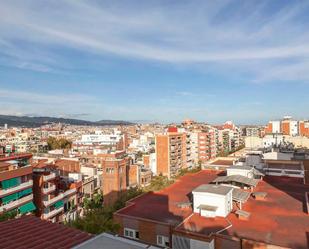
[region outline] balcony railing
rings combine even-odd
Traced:
[[[53,198],[49,199],[51,200],[43,201],[44,206],[47,207],[53,204],[58,201],[63,199],[64,196],[62,192],[61,194],[58,195]]]
[[[55,185],[50,186],[52,187],[47,188],[43,188],[42,191],[43,194],[47,194],[53,192],[51,191],[55,191],[56,187]]]
[[[33,200],[33,194],[26,196],[15,201],[13,201],[5,205],[0,206],[0,213],[5,212],[3,211],[8,211],[18,207],[28,202]]]
[[[18,191],[21,190],[32,187],[33,185],[33,180],[29,180],[29,181],[23,183],[15,187],[10,188],[8,189],[4,189],[0,190],[0,198],[4,196]]]
[[[46,181],[44,182],[51,180],[53,180],[56,176],[56,174],[55,173],[51,173],[48,175],[44,175],[43,177],[43,181]]]
[[[63,193],[64,197],[67,197],[68,196],[76,193],[76,189],[69,189],[71,190],[67,190],[67,191]]]
[[[46,220],[51,218],[62,212],[63,212],[64,208],[62,207],[59,208],[54,210],[49,212],[50,213],[44,214],[43,215],[43,219],[44,219]]]

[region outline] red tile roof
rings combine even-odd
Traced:
[[[303,249],[308,248],[309,238],[309,215],[305,213],[304,206],[305,196],[305,192],[309,191],[309,187],[303,184],[302,179],[285,177],[274,177],[266,176],[258,185],[253,192],[266,192],[267,196],[265,200],[256,200],[251,197],[243,206],[243,210],[251,213],[249,220],[245,221],[238,219],[234,211],[228,215],[227,219],[218,217],[214,218],[206,218],[199,215],[195,214],[189,218],[176,229],[179,231],[197,233],[197,234],[206,236],[228,227],[230,222],[233,225],[221,234],[234,237],[243,238],[251,240],[284,247]]]
[[[190,195],[191,191],[202,184],[208,183],[214,180],[218,175],[222,171],[216,171],[207,170],[192,174],[188,174],[178,179],[175,183],[168,187],[160,191],[156,192],[151,192],[141,196],[137,198],[130,202],[136,205],[131,205],[117,212],[116,214],[125,215],[141,218],[154,220],[165,223],[174,224],[178,224],[185,218],[189,216],[192,212],[191,208],[179,208],[178,204],[185,202],[189,202]]]
[[[0,161],[4,161],[15,160],[19,159],[28,158],[28,159],[32,157],[32,154],[30,153],[21,153],[19,154],[11,154],[10,156],[0,157]]]
[[[309,191],[309,186],[303,184],[303,179],[298,178],[280,177],[274,177],[268,176],[264,177],[253,191],[256,192],[267,192],[266,200],[257,200],[251,197],[243,206],[243,210],[251,213],[250,217],[248,221],[238,219],[234,211],[228,215],[227,219],[218,217],[214,218],[206,218],[196,214],[192,215],[192,208],[181,208],[177,205],[182,202],[188,202],[193,189],[199,185],[211,182],[220,172],[205,170],[195,174],[189,174],[182,177],[174,184],[161,191],[153,193],[149,193],[139,197],[132,201],[132,204],[117,212],[115,216],[128,216],[134,219],[149,219],[158,222],[168,223],[174,226],[181,224],[175,231],[194,233],[204,237],[228,227],[230,227],[221,233],[228,236],[242,238],[290,248],[296,248],[303,249],[308,248],[309,238],[309,216],[306,212],[305,208],[305,193]]]
[[[39,218],[32,216],[24,216],[17,219],[1,222],[0,223],[0,248],[7,249],[30,249],[28,248],[37,249],[63,249],[70,248],[79,244],[93,237],[93,235],[71,228],[67,227],[63,225],[41,220]]]

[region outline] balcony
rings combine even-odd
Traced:
[[[31,180],[28,181],[23,183],[15,187],[10,188],[8,189],[4,189],[0,190],[0,198],[4,196],[12,193],[17,192],[24,189],[29,188],[33,186],[33,181]]]
[[[62,192],[61,194],[58,195],[53,198],[49,199],[51,200],[43,201],[44,206],[47,207],[53,204],[58,201],[63,199],[64,196]]]
[[[55,185],[50,186],[52,187],[47,188],[43,188],[42,191],[43,194],[48,194],[54,191],[55,191],[56,187]]]
[[[67,190],[67,191],[63,193],[64,197],[66,197],[72,195],[76,193],[76,189],[69,189],[71,190]]]
[[[47,220],[48,219],[52,218],[58,214],[64,211],[64,208],[62,207],[60,208],[59,208],[49,212],[50,213],[44,214],[43,215],[43,219]]]
[[[5,212],[3,211],[8,211],[18,207],[28,202],[33,200],[33,194],[26,196],[15,201],[13,201],[5,205],[2,205],[0,208],[0,213]]]
[[[43,178],[44,183],[45,182],[55,179],[56,175],[55,173],[51,173],[48,175],[44,175]]]

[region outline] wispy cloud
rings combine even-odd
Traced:
[[[307,80],[309,76],[309,71],[303,69],[308,67],[309,45],[308,25],[296,19],[308,12],[308,2],[299,2],[281,7],[271,7],[270,1],[248,2],[242,3],[235,1],[200,1],[192,3],[177,2],[177,4],[162,2],[155,3],[149,2],[141,4],[140,8],[136,8],[137,2],[131,1],[122,4],[100,4],[89,1],[73,1],[69,0],[39,4],[35,1],[12,1],[0,2],[0,49],[5,46],[8,53],[19,62],[14,65],[30,69],[49,72],[49,68],[59,67],[59,60],[54,62],[53,57],[61,58],[61,54],[48,53],[51,61],[46,61],[43,55],[37,52],[32,55],[31,51],[38,51],[30,46],[26,47],[31,53],[23,53],[22,57],[16,47],[16,42],[23,42],[48,50],[52,46],[70,48],[88,52],[100,57],[109,54],[120,57],[190,66],[199,65],[199,68],[207,68],[209,64],[213,63],[223,71],[233,65],[239,72],[246,71],[252,73],[252,80],[259,80],[268,81],[274,79],[287,80]],[[281,69],[283,59],[287,68]],[[266,62],[270,66],[261,70]],[[248,65],[247,61],[256,61]],[[263,14],[268,11],[269,15]]]
[[[96,111],[100,108],[104,109],[104,104],[93,96],[84,95],[80,94],[68,94],[36,93],[32,92],[22,91],[7,89],[0,89],[0,104],[2,107],[1,114],[22,115],[41,116],[52,115],[50,116],[78,118],[85,117],[93,118]],[[86,111],[82,113],[81,111]]]

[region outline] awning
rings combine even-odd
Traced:
[[[197,208],[201,210],[209,211],[213,211],[213,212],[217,210],[219,208],[217,206],[205,205],[202,204],[197,207]]]
[[[63,200],[61,200],[59,201],[54,204],[54,206],[56,209],[60,208],[64,206],[64,204]]]
[[[244,184],[252,187],[256,187],[259,181],[260,180],[250,178],[240,175],[231,175],[229,176],[220,176],[216,178],[213,182],[214,183],[230,183],[235,182],[240,184]]]
[[[234,201],[240,202],[244,203],[245,202],[249,199],[250,195],[250,193],[242,190],[240,189],[235,189],[237,188],[233,189],[232,197]]]
[[[29,202],[29,203],[23,205],[19,207],[19,210],[21,214],[25,214],[32,211],[36,210],[36,208],[33,202]]]
[[[19,198],[20,198],[27,195],[32,193],[32,188],[28,188],[28,189],[23,190],[19,192],[18,191]]]
[[[2,188],[4,189],[8,189],[16,186],[20,184],[20,178],[13,178],[6,180],[2,181]]]
[[[8,204],[9,202],[17,200],[19,198],[18,193],[14,193],[14,194],[9,195],[2,198],[2,202],[5,204]]]

